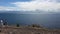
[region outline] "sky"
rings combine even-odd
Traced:
[[[60,10],[60,0],[0,0],[0,11],[38,11],[36,10],[40,11],[44,11],[49,12],[49,11],[54,12],[59,12]]]

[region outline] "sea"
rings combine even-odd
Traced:
[[[38,13],[40,14],[37,13],[36,15],[36,13],[32,14],[28,14],[18,13],[20,12],[16,13],[17,12],[13,13],[15,12],[8,13],[10,12],[5,13],[7,12],[2,12],[4,13],[0,13],[0,20],[4,20],[5,23],[5,20],[8,24],[9,25],[13,25],[18,24],[26,26],[24,25],[30,25],[35,24],[42,25],[44,27],[52,29],[60,29],[60,13],[54,13],[48,14],[50,13],[46,14],[48,13],[42,14]]]

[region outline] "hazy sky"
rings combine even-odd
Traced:
[[[56,12],[60,11],[60,0],[0,0],[0,11],[37,11],[35,10],[44,11],[52,11]]]

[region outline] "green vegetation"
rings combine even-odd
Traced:
[[[16,26],[19,27],[21,25],[17,24]]]
[[[42,26],[35,24],[30,25],[33,27],[43,28],[42,27]]]

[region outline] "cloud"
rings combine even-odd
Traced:
[[[35,10],[42,11],[55,11],[53,12],[58,11],[60,11],[60,3],[56,0],[33,0],[29,2],[18,2],[10,3],[16,6],[14,7],[0,7],[0,10],[4,10],[13,11],[22,11],[20,10],[25,11],[37,11]]]
[[[58,11],[60,8],[60,3],[56,3],[56,1],[52,0],[33,0],[35,1],[27,2],[19,2],[11,3],[17,6],[15,7],[18,7],[23,10],[28,11],[34,11],[38,10],[51,11]]]
[[[60,0],[32,0],[35,1],[46,2],[60,2]]]
[[[0,11],[17,11],[20,10],[16,8],[18,7],[10,7],[0,6]]]
[[[0,6],[0,10],[8,10],[6,11],[11,10],[13,9],[10,7],[9,7]]]

